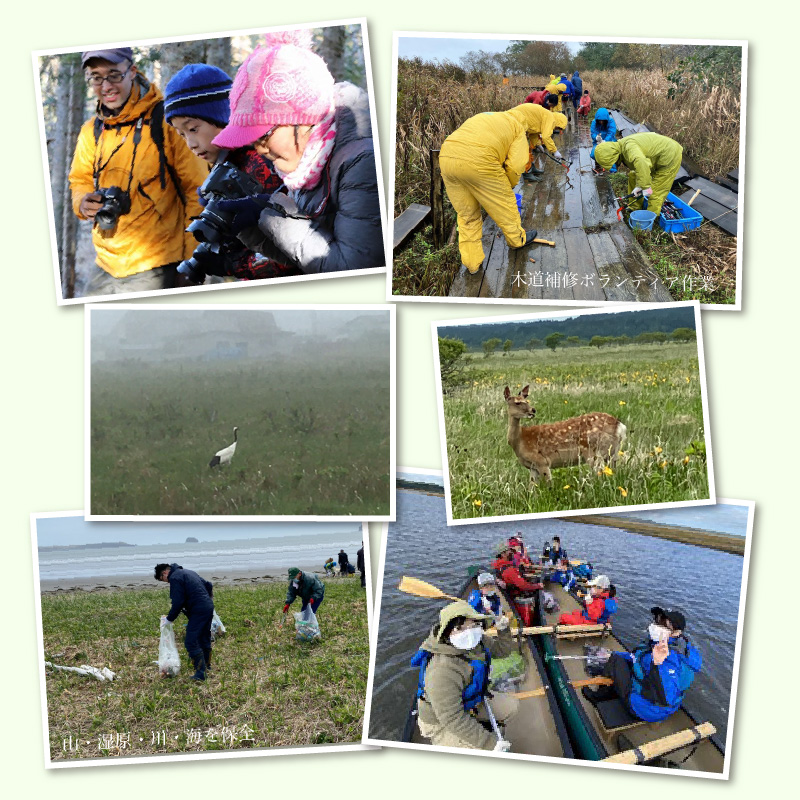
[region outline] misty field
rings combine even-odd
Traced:
[[[204,684],[188,680],[193,671],[182,642],[186,617],[181,615],[174,625],[182,664],[179,676],[161,679],[158,670],[159,618],[169,610],[168,589],[42,595],[42,621],[45,660],[61,665],[107,666],[118,675],[113,683],[48,669],[46,683],[50,751],[53,760],[340,743],[360,742],[369,658],[366,597],[357,577],[328,582],[319,615],[322,640],[311,643],[296,641],[292,615],[284,627],[279,626],[287,584],[279,582],[239,587],[217,587],[214,592],[215,606],[228,631],[213,644],[212,667]]]
[[[315,359],[307,353],[268,362],[251,359],[205,363],[129,364],[93,363],[91,379],[91,514],[102,515],[383,515],[390,513],[390,374],[388,352],[354,357],[343,355]],[[213,454],[233,442],[233,426],[239,426],[237,448],[230,464],[209,468]]]
[[[485,358],[474,353],[459,382],[443,396],[452,514],[457,519],[708,499],[709,488],[697,344],[669,344],[601,348],[579,347],[556,350],[514,351]],[[555,469],[551,486],[541,480],[530,489],[530,472],[521,465],[507,441],[507,413],[502,391],[507,384],[514,394],[530,383],[529,401],[536,410],[537,425],[599,411],[617,416],[627,427],[627,436],[616,464],[598,473],[589,464]],[[523,427],[533,420],[522,420]]]

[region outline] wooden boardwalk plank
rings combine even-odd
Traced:
[[[716,184],[702,177],[694,177],[685,184],[695,190],[700,189],[703,196],[730,209],[734,209],[738,208],[738,194]]]
[[[583,206],[581,197],[580,174],[580,164],[577,157],[569,167],[565,184],[562,229],[583,227]],[[563,167],[556,167],[564,172]]]
[[[558,229],[550,232],[544,237],[556,242],[555,247],[544,245],[539,246],[538,251],[541,255],[540,268],[543,273],[542,300],[570,300],[574,299],[572,287],[566,285],[565,275],[568,271],[568,255],[565,246],[565,239],[566,229],[562,230]]]
[[[573,296],[575,300],[588,301],[605,301],[607,298],[601,286],[601,282],[586,232],[582,229],[569,229],[564,231],[564,238],[570,272],[578,275],[577,283],[573,288]]]
[[[726,173],[729,178],[738,182],[739,178],[739,172],[738,168],[736,168]]]
[[[598,274],[601,278],[600,285],[608,300],[634,302],[638,300],[638,296],[630,275],[622,261],[620,254],[614,242],[608,232],[598,232],[587,236],[588,243],[592,253]]]
[[[738,216],[736,211],[731,210],[709,198],[705,197],[702,193],[696,197],[692,204],[692,208],[700,213],[706,220],[711,222],[733,236],[737,235]],[[684,202],[688,202],[695,190],[690,190],[680,197]]]
[[[643,302],[669,302],[673,300],[667,288],[653,268],[649,260],[639,244],[626,226],[614,226],[607,232],[616,246],[619,254],[633,280],[638,299]]]
[[[398,248],[413,231],[427,218],[431,211],[431,207],[417,203],[413,203],[394,220],[393,229],[393,250]]]

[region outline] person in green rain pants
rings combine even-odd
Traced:
[[[682,146],[669,137],[654,133],[637,133],[615,142],[602,142],[595,147],[594,157],[598,165],[604,169],[609,169],[620,162],[629,169],[628,184],[628,192],[636,195],[640,198],[632,204],[631,208],[641,208],[643,198],[648,200],[648,210],[658,215],[681,165],[682,155]]]
[[[471,117],[445,139],[440,151],[440,168],[448,196],[456,212],[461,260],[470,273],[477,273],[483,262],[481,206],[503,232],[509,248],[516,249],[531,243],[538,233],[534,229],[527,232],[523,229],[513,190],[529,161],[528,132],[525,125],[511,112],[486,112]]]

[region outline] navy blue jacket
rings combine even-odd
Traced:
[[[170,567],[170,572],[168,578],[172,605],[167,620],[173,623],[182,610],[188,618],[193,614],[213,612],[214,607],[212,598],[213,590],[212,584],[202,578],[195,572],[184,568],[176,563],[172,563]]]
[[[579,75],[578,71],[574,71],[571,81],[574,87],[577,94],[578,98],[583,94],[583,87],[582,80]]]

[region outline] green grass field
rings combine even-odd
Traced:
[[[697,347],[695,343],[594,348],[580,347],[556,350],[513,351],[506,356],[497,353],[488,358],[473,354],[457,385],[447,391],[443,399],[453,518],[457,519],[708,499],[709,488]],[[515,395],[525,384],[531,384],[529,399],[535,410],[538,425],[601,410],[617,417],[627,426],[627,437],[616,465],[599,475],[587,464],[553,470],[552,485],[540,482],[531,490],[529,471],[522,466],[507,441],[507,413],[502,391],[507,384]]]
[[[387,515],[390,510],[390,379],[388,357],[379,356],[319,364],[310,380],[307,370],[287,364],[268,366],[256,361],[186,367],[175,365],[114,367],[93,364],[91,382],[91,513],[115,515]],[[208,463],[216,452],[233,442],[233,426],[239,426],[237,450],[230,465],[211,469]]]
[[[215,606],[228,631],[215,642],[208,681],[198,684],[188,679],[193,671],[182,643],[185,619],[183,615],[174,623],[182,660],[181,674],[173,678],[158,677],[159,618],[169,610],[168,589],[42,595],[42,614],[45,660],[61,665],[108,667],[118,675],[112,683],[48,669],[46,683],[51,759],[59,759],[197,752],[247,747],[255,748],[360,742],[369,658],[366,597],[357,577],[329,580],[319,617],[323,640],[310,643],[296,641],[291,613],[284,628],[279,627],[286,586],[283,582],[240,587],[219,587],[214,591]],[[153,732],[166,732],[166,743],[153,742]],[[81,744],[77,750],[64,749],[70,737]],[[299,600],[290,609],[299,612]]]

